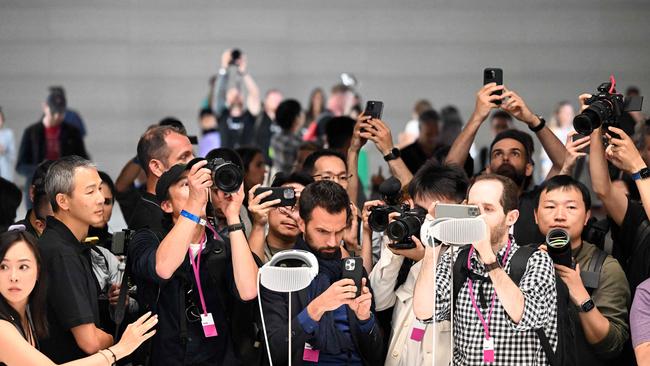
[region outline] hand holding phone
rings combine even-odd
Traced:
[[[495,83],[498,85],[503,85],[503,70],[499,68],[485,68],[484,71],[484,77],[483,84],[486,85],[491,83]],[[503,91],[499,90],[490,95],[502,95]],[[498,105],[502,104],[500,99],[493,102]]]
[[[363,266],[363,261],[361,257],[350,257],[341,259],[342,271],[342,278],[344,279],[348,278],[353,280],[357,289],[355,296],[355,298],[361,295],[362,288]]]
[[[383,102],[379,101],[368,101],[366,105],[365,111],[362,113],[366,116],[370,116],[372,120],[373,119],[381,119],[383,110]]]
[[[296,203],[296,196],[294,188],[290,187],[259,187],[254,191],[255,197],[265,192],[269,191],[274,192],[261,200],[260,203],[262,203],[278,199],[281,200],[277,206],[288,206],[293,207]]]

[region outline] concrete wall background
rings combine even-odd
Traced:
[[[136,140],[148,125],[167,115],[175,115],[185,122],[191,132],[197,132],[196,119],[199,103],[207,92],[207,77],[217,71],[222,49],[235,46],[243,49],[249,56],[249,69],[263,91],[278,86],[286,95],[306,102],[309,91],[317,85],[329,89],[342,71],[353,72],[361,82],[360,90],[365,99],[379,99],[385,101],[385,118],[396,131],[409,119],[411,106],[418,97],[430,98],[437,109],[450,102],[457,105],[466,119],[472,111],[475,93],[482,83],[482,69],[487,66],[503,67],[506,85],[520,93],[534,110],[548,116],[558,100],[573,100],[581,91],[591,91],[613,71],[623,88],[632,83],[650,94],[650,76],[647,71],[650,52],[650,1],[640,0],[494,0],[490,1],[444,0],[269,1],[75,0],[0,0],[0,103],[18,142],[24,127],[37,120],[49,85],[64,84],[70,106],[80,111],[88,127],[87,147],[97,164],[116,178],[123,163],[135,154]],[[378,165],[381,157],[371,148],[371,162]]]

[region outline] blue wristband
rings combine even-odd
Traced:
[[[206,225],[206,221],[203,219],[193,214],[192,214],[185,210],[181,210],[180,215],[196,223],[197,224],[205,226]]]

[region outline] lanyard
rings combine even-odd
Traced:
[[[201,245],[199,246],[198,253],[196,257],[196,264],[193,258],[191,248],[188,249],[190,262],[193,270],[196,283],[204,315],[207,314],[207,310],[202,289],[199,272],[200,268],[200,263],[201,253],[204,247],[207,243],[207,238],[204,234]]]
[[[490,307],[488,311],[487,319],[484,318],[483,315],[476,302],[473,289],[473,282],[471,278],[468,278],[468,286],[470,298],[473,306],[480,320],[484,330],[485,336],[485,340],[490,339],[489,329],[489,325],[494,307],[495,301],[496,290],[494,288],[491,298],[491,303]],[[509,252],[511,248],[511,240],[509,239],[504,257],[502,259],[502,267],[504,267],[508,257]],[[471,258],[474,251],[473,245],[470,249],[467,261],[467,266],[468,270],[471,270]]]

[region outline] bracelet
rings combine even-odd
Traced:
[[[240,230],[243,230],[244,228],[243,224],[242,223],[238,223],[236,224],[235,224],[227,226],[227,230],[229,234],[230,233]]]
[[[105,358],[109,365],[113,365],[107,355],[103,352],[102,351],[104,350],[101,350],[96,353],[103,355],[102,356]]]
[[[185,210],[181,210],[180,215],[196,223],[197,224],[205,226],[206,225],[206,221],[198,216],[192,214]]]
[[[113,363],[114,365],[117,361],[116,355],[114,353],[110,348],[110,347],[105,350],[108,350],[111,354],[112,356],[114,361]]]

